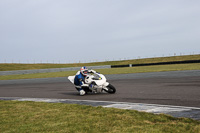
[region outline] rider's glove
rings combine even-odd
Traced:
[[[89,73],[96,73],[96,71],[92,70],[88,70]]]

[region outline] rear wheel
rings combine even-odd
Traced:
[[[114,94],[116,91],[115,87],[110,84],[105,88],[109,89],[104,91],[108,92],[106,93]]]

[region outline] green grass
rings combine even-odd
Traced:
[[[119,74],[136,73],[153,72],[171,71],[175,71],[190,70],[200,70],[200,63],[195,63],[193,64],[184,64],[168,65],[150,66],[133,67],[131,68],[129,67],[125,68],[121,68],[103,69],[97,69],[97,71],[103,74]],[[0,80],[4,80],[19,79],[25,79],[38,78],[42,78],[59,77],[66,77],[71,75],[75,75],[77,71],[64,71],[66,72],[61,72],[43,73],[30,74],[18,75],[8,75],[0,76]]]
[[[135,133],[133,132],[150,133],[200,133],[200,122],[191,119],[185,118],[176,118],[163,114],[159,115],[131,110],[124,110],[111,108],[95,107],[82,105],[78,105],[57,103],[30,102],[8,101],[0,101],[0,132],[2,133],[11,132],[15,133],[32,132],[49,132],[68,133],[85,132],[98,133],[102,132],[115,133],[121,133],[128,132]]]
[[[108,65],[118,65],[135,64],[150,63],[165,62],[176,61],[193,60],[200,60],[200,55],[188,55],[184,56],[180,56],[164,57],[155,58],[139,59],[130,60],[114,61],[100,62],[88,63],[84,63],[66,64],[2,64],[1,62],[0,67],[0,71],[4,71],[21,70],[25,70],[40,69],[57,68],[75,67],[87,66],[91,66]]]

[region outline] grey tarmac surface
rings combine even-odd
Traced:
[[[80,100],[79,103],[84,100],[95,101],[102,101],[110,104],[105,104],[101,102],[96,102],[96,104],[100,103],[106,107],[111,107],[140,110],[142,107],[147,109],[141,109],[147,112],[159,113],[159,110],[164,113],[170,114],[178,117],[182,116],[196,119],[200,120],[200,70],[194,70],[192,71],[180,71],[148,73],[127,74],[117,75],[105,75],[110,83],[115,86],[117,90],[116,94],[109,94],[105,93],[99,94],[89,94],[85,96],[79,96],[73,85],[67,79],[67,77],[61,78],[37,79],[22,80],[18,80],[0,81],[0,96],[2,100],[10,97],[31,98],[63,99],[76,99]],[[188,109],[187,107],[197,107]],[[152,104],[156,104],[155,106],[151,106]],[[184,107],[178,107],[183,105]],[[172,110],[167,112],[166,110]],[[177,105],[179,110],[177,110]]]

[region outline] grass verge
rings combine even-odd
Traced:
[[[195,60],[200,60],[200,55],[184,55],[186,56],[181,56],[163,57],[154,58],[138,59],[131,60],[113,61],[99,62],[87,63],[83,63],[65,64],[30,64],[10,64],[4,63],[6,64],[0,63],[0,71],[5,71],[20,70],[24,70],[41,69],[58,68],[75,67],[88,66],[92,66],[109,65],[119,65],[136,64],[150,63],[165,62],[178,61]]]
[[[190,70],[200,70],[200,63],[195,63],[193,64],[184,64],[168,65],[150,66],[130,67],[125,68],[121,68],[103,69],[98,69],[97,71],[104,74],[121,74],[136,73],[153,72],[171,71],[175,71]],[[4,80],[21,79],[26,79],[39,78],[43,78],[60,77],[66,77],[71,75],[75,75],[77,71],[64,71],[66,72],[61,72],[43,73],[30,74],[18,75],[6,75],[0,76],[0,80]]]
[[[142,132],[155,133],[166,132],[195,133],[200,133],[200,122],[191,119],[185,118],[176,118],[163,114],[159,115],[131,110],[123,110],[111,108],[95,107],[82,105],[78,105],[57,103],[30,102],[8,101],[0,101],[0,132],[13,132],[17,133],[26,132],[57,132],[61,133],[63,132],[67,133],[76,132],[96,132],[94,133],[103,132],[115,133],[128,132]]]

